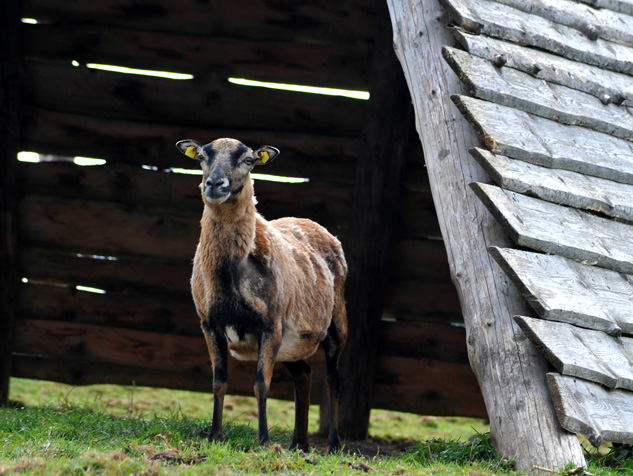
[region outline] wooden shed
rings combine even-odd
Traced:
[[[422,151],[414,132],[413,111],[401,68],[394,56],[387,5],[375,1],[311,2],[172,2],[150,1],[41,2],[29,1],[2,3],[2,175],[2,398],[6,401],[9,375],[83,384],[102,382],[211,390],[209,360],[189,290],[191,262],[199,234],[202,207],[196,175],[177,173],[198,167],[175,149],[175,141],[191,137],[206,142],[218,137],[235,137],[254,147],[267,142],[283,151],[275,163],[257,172],[310,180],[298,183],[279,183],[256,178],[257,207],[265,217],[300,216],[319,221],[343,241],[351,269],[348,292],[351,338],[345,360],[347,413],[347,437],[365,437],[370,406],[425,414],[486,416],[483,400],[468,363],[463,322],[432,201]],[[369,100],[238,85],[243,79],[371,92]],[[229,391],[252,395],[254,366],[231,361]],[[273,396],[292,399],[292,383],[284,368],[278,368],[272,388]],[[104,70],[102,65],[182,73],[184,80]],[[322,398],[323,363],[321,353],[314,357],[313,402]],[[39,164],[15,160],[21,150],[41,154]],[[104,159],[103,165],[79,166],[75,157]]]
[[[341,367],[345,375],[341,429],[349,440],[366,437],[371,407],[435,415],[489,416],[496,448],[523,468],[551,468],[584,461],[575,433],[584,433],[593,441],[631,441],[630,411],[597,412],[598,406],[630,401],[631,321],[633,254],[629,239],[633,152],[630,113],[632,64],[631,7],[629,0],[611,0],[590,6],[569,0],[472,0],[416,1],[344,0],[338,3],[252,0],[245,2],[130,0],[79,2],[25,0],[0,6],[0,139],[1,161],[0,393],[7,402],[10,375],[80,384],[100,382],[211,390],[211,370],[188,287],[191,263],[199,232],[201,208],[197,176],[184,172],[195,167],[173,147],[177,139],[235,137],[254,147],[268,142],[283,154],[261,173],[301,179],[291,183],[254,177],[259,210],[267,218],[291,215],[316,219],[342,240],[350,268],[347,293],[351,335]],[[232,360],[229,370],[229,392],[251,394],[255,367]],[[319,95],[249,86],[255,82],[336,88],[338,95]],[[291,378],[279,367],[271,390],[274,397],[292,399]],[[323,368],[320,355],[313,357],[313,402],[322,401]],[[37,164],[15,160],[20,152],[39,153]],[[102,158],[100,165],[84,166],[76,157]],[[111,65],[143,71],[144,75],[111,71]],[[369,92],[369,100],[349,97],[349,90]],[[176,79],[148,73],[177,72]]]

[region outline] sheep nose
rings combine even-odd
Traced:
[[[209,178],[207,181],[206,185],[210,187],[221,187],[226,184],[228,180],[224,178]]]
[[[224,177],[210,177],[206,182],[206,186],[215,192],[219,192],[226,193],[229,188],[229,180]]]

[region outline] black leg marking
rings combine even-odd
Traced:
[[[327,442],[327,451],[329,454],[340,451],[340,443],[338,433],[338,404],[340,392],[340,379],[338,367],[339,360],[342,349],[341,341],[336,330],[332,326],[328,331],[328,335],[323,343],[326,361],[326,369],[329,399],[329,430]]]
[[[289,449],[298,449],[307,452],[309,448],[308,435],[308,420],[310,400],[311,374],[311,369],[308,363],[303,360],[293,362],[284,362],[284,366],[288,369],[292,376],[294,384],[295,394],[295,423],[292,442]]]
[[[228,355],[227,344],[225,338],[212,331],[209,326],[203,326],[204,333],[212,363],[213,369],[213,396],[214,394],[212,425],[209,439],[213,441],[222,441],[223,437],[223,426],[222,422],[224,399],[228,385],[227,364]]]
[[[260,340],[256,379],[254,387],[254,392],[258,402],[258,435],[260,444],[266,447],[270,447],[272,443],[269,436],[267,420],[267,401],[275,362],[281,339],[281,335],[277,335],[273,332],[266,331],[262,335]]]

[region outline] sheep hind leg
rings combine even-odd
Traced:
[[[304,360],[293,362],[284,362],[284,365],[292,375],[295,392],[295,423],[292,441],[289,449],[293,450],[298,449],[307,452],[309,448],[308,433],[308,420],[310,401],[311,373],[310,365]]]
[[[329,430],[327,442],[327,454],[337,453],[340,449],[340,444],[338,432],[338,407],[340,391],[340,378],[338,366],[340,356],[346,340],[346,328],[339,328],[333,324],[328,330],[328,334],[323,343],[326,359],[326,370],[329,400]]]

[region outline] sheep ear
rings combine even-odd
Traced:
[[[281,152],[276,148],[271,146],[266,145],[259,148],[254,151],[254,156],[256,159],[256,165],[271,163]]]
[[[200,160],[198,157],[199,152],[203,147],[197,141],[193,140],[182,140],[176,143],[176,147],[185,155],[190,158]]]

